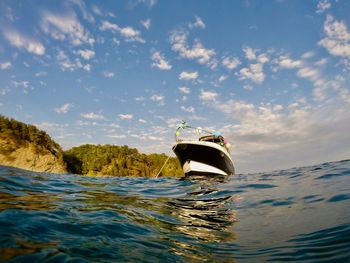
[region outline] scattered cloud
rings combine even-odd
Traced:
[[[190,88],[186,87],[187,86],[183,86],[178,88],[181,93],[188,94],[190,93]]]
[[[124,27],[120,27],[119,25],[111,23],[107,21],[102,21],[102,22],[99,28],[102,32],[103,31],[109,30],[115,33],[117,32],[123,37],[126,42],[136,42],[143,43],[147,42],[141,37],[141,32],[129,26]]]
[[[108,78],[112,78],[116,75],[115,74],[114,72],[106,71],[104,72],[103,73],[104,77]]]
[[[141,38],[141,34],[140,31],[137,30],[132,28],[133,27],[123,27],[125,28],[120,28],[120,34],[127,40],[125,41],[136,42],[145,43],[145,40]]]
[[[151,26],[151,20],[149,19],[145,19],[147,20],[141,20],[140,22],[143,27],[148,30]]]
[[[119,30],[119,26],[116,24],[111,23],[108,21],[102,21],[102,22],[99,28],[102,32],[103,31],[109,30],[113,32],[118,32]]]
[[[93,45],[95,41],[93,37],[90,34],[79,21],[75,13],[73,12],[69,12],[65,14],[58,14],[52,13],[48,11],[43,11],[41,19],[41,28],[43,32],[51,36],[53,39],[63,41],[68,40],[72,45],[77,46],[84,44],[88,44]]]
[[[104,120],[105,118],[102,114],[91,112],[89,113],[81,113],[80,116],[86,119],[97,120]]]
[[[219,94],[215,92],[211,91],[209,91],[201,90],[200,96],[199,97],[202,102],[211,102],[216,101],[217,98]]]
[[[35,77],[38,77],[47,76],[48,73],[45,71],[38,71],[40,72],[35,73]]]
[[[137,120],[141,123],[146,124],[148,122],[145,120],[140,118]]]
[[[67,56],[63,50],[59,50],[57,57],[58,62],[60,65],[62,70],[64,71],[69,70],[69,71],[73,71],[77,69],[82,69],[86,71],[90,71],[91,69],[91,65],[89,64],[84,64],[77,58],[73,61],[72,62],[68,56]]]
[[[265,79],[265,75],[263,71],[263,64],[259,63],[255,63],[257,64],[251,64],[249,67],[243,68],[240,70],[238,75],[240,80],[244,80],[248,79],[252,81],[257,84],[261,84],[264,80]]]
[[[184,71],[180,73],[179,78],[181,80],[196,80],[199,76],[198,72],[186,72]]]
[[[29,81],[27,80],[20,81],[14,80],[13,79],[12,83],[15,88],[23,88],[23,92],[26,93],[28,93],[29,85]]]
[[[21,50],[25,50],[30,53],[41,56],[45,54],[45,48],[43,44],[42,44],[37,40],[33,38],[28,37],[14,30],[4,30],[3,32],[5,37],[9,42],[11,45],[16,47]]]
[[[92,12],[96,14],[97,15],[102,16],[103,15],[101,10],[98,6],[94,5],[92,7]]]
[[[195,108],[191,106],[187,107],[183,106],[180,107],[181,109],[182,110],[189,113],[194,113],[195,112]]]
[[[129,0],[128,5],[129,8],[135,8],[137,5],[142,4],[146,5],[147,7],[151,8],[155,5],[157,4],[158,0]]]
[[[231,70],[237,68],[241,63],[239,59],[240,58],[234,57],[224,57],[222,60],[222,65],[226,67],[227,69]]]
[[[326,10],[331,8],[331,3],[327,0],[320,0],[317,5],[317,9],[316,12],[317,14],[321,14],[326,11]]]
[[[286,168],[292,165],[298,166],[311,164],[312,162],[319,163],[325,161],[340,159],[349,154],[349,149],[345,146],[341,146],[342,142],[348,141],[348,131],[350,127],[350,117],[346,113],[349,109],[350,105],[342,103],[338,106],[339,101],[314,108],[300,107],[292,108],[287,112],[282,105],[276,104],[265,104],[255,105],[242,101],[229,100],[227,101],[218,101],[211,105],[220,110],[230,118],[235,120],[237,124],[225,126],[222,131],[229,134],[233,131],[235,132],[226,139],[232,142],[234,150],[234,158],[241,166],[237,168],[246,172],[253,172],[262,171],[273,168],[278,169]],[[272,166],[268,163],[272,160],[275,162]]]
[[[78,52],[77,53],[86,60],[88,60],[94,57],[95,56],[95,52],[92,50],[84,49],[86,50],[78,50]]]
[[[229,77],[227,75],[221,75],[218,80],[220,82],[226,81],[225,80]]]
[[[110,134],[106,135],[107,137],[115,139],[125,139],[127,136],[125,134],[121,134],[117,133],[119,134]]]
[[[199,64],[206,65],[211,68],[215,68],[217,65],[215,58],[216,53],[214,49],[208,49],[203,46],[199,39],[195,39],[192,47],[189,46],[187,42],[188,32],[180,30],[176,30],[171,33],[170,38],[170,42],[172,46],[172,50],[179,53],[179,55],[183,58],[191,59],[196,60]]]
[[[62,107],[54,108],[54,110],[55,112],[60,114],[61,113],[68,113],[68,112],[73,106],[74,105],[70,103],[66,103],[61,106]]]
[[[164,101],[165,97],[161,95],[160,95],[155,94],[151,96],[150,99],[155,102],[156,102],[161,106],[165,105],[164,104]]]
[[[120,114],[118,115],[121,120],[129,120],[133,119],[133,115],[131,114]]]
[[[3,63],[0,63],[0,68],[1,70],[5,70],[11,68],[12,67],[12,63],[9,61],[7,61]]]
[[[277,62],[280,67],[283,68],[291,69],[296,68],[300,68],[303,64],[304,63],[300,60],[293,60],[291,59],[287,56],[280,56]]]
[[[168,61],[166,60],[165,59],[163,55],[162,55],[158,52],[154,52],[151,57],[151,58],[153,62],[151,65],[153,67],[155,67],[161,70],[170,70],[172,67]]]
[[[189,28],[193,29],[194,28],[203,28],[203,30],[206,26],[204,22],[200,17],[196,16],[195,17],[195,21],[194,23],[190,23],[189,26]]]
[[[331,55],[338,56],[346,58],[350,58],[350,33],[347,28],[346,24],[342,21],[336,21],[332,16],[328,15],[324,24],[324,30],[326,37],[321,40],[319,44],[328,50]]]
[[[244,49],[243,47],[243,52],[245,53],[245,57],[249,60],[255,60],[256,58],[256,51],[258,50],[255,50],[249,47],[245,47]]]

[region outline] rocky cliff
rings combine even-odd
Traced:
[[[63,173],[67,172],[66,165],[63,158],[63,152],[61,148],[57,143],[53,141],[47,133],[36,128],[35,126],[26,124],[0,115],[0,165],[10,166],[38,172]]]
[[[10,138],[6,138],[0,137],[0,165],[10,166],[24,169],[39,172],[62,173],[67,172],[65,164],[62,157],[56,156],[42,146],[35,145],[34,143],[26,142],[19,143],[14,140]]]

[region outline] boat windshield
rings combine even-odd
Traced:
[[[208,135],[206,136],[201,137],[200,136],[199,141],[203,141],[212,142],[220,144],[220,143],[224,143],[224,138],[222,136]]]

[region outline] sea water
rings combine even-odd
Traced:
[[[0,167],[0,262],[187,262],[255,262],[276,261],[327,262],[350,262],[350,160],[322,164],[314,166],[277,171],[267,173],[241,174],[224,178],[158,178],[92,177],[67,174],[53,174],[29,172],[14,168]]]

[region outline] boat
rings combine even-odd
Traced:
[[[204,130],[200,128],[196,128],[188,125],[183,121],[178,127],[175,134],[176,141],[172,149],[177,157],[186,176],[196,175],[219,176],[233,175],[235,172],[234,166],[230,151],[230,145],[219,132],[213,132]],[[198,135],[203,132],[207,133],[205,136],[201,136],[197,139],[184,139],[180,138],[180,131],[181,131],[186,129],[194,129]]]

